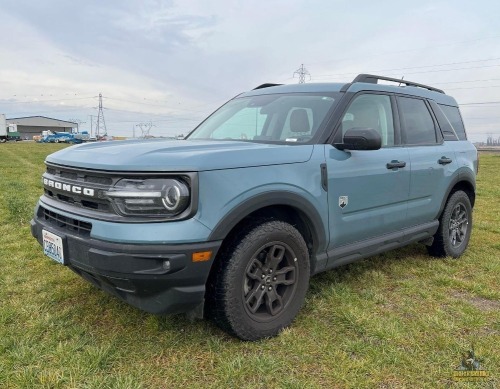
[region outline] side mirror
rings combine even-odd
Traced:
[[[346,131],[343,138],[343,143],[335,144],[335,147],[340,150],[377,150],[381,148],[382,140],[379,132],[372,128],[351,128]]]

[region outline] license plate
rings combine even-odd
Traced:
[[[63,241],[61,237],[46,230],[42,230],[44,254],[59,263],[64,264],[64,258]]]

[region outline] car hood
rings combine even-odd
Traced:
[[[234,141],[149,140],[143,141],[118,141],[91,143],[84,144],[66,148],[50,155],[45,159],[48,163],[81,168],[120,171],[202,171],[306,162],[311,156],[314,145],[288,145],[268,144]]]

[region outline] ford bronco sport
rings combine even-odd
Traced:
[[[36,207],[31,231],[49,257],[71,269],[94,285],[143,310],[156,314],[188,312],[195,317],[209,316],[223,329],[242,339],[253,340],[273,336],[293,321],[303,303],[311,275],[369,256],[416,242],[426,244],[430,255],[458,257],[465,251],[471,234],[478,152],[468,140],[456,101],[439,89],[405,80],[363,74],[350,83],[281,85],[265,84],[231,99],[204,121],[183,140],[159,140],[94,143],[67,148],[48,156],[43,177],[44,192]]]

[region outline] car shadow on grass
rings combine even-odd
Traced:
[[[331,287],[336,284],[358,287],[361,279],[363,275],[369,272],[382,272],[387,275],[390,276],[396,266],[404,262],[405,266],[416,266],[423,261],[435,260],[437,259],[429,256],[424,245],[415,243],[411,245],[373,256],[368,257],[352,263],[340,266],[318,274],[311,278],[308,296],[310,297],[321,294],[326,288]]]
[[[90,316],[83,320],[87,331],[96,333],[105,332],[114,327],[121,336],[134,336],[137,341],[147,341],[152,338],[161,339],[165,344],[172,343],[205,343],[209,340],[217,342],[238,341],[220,329],[209,320],[190,319],[186,314],[164,315],[157,315],[146,313],[123,302],[88,284],[88,288],[84,286],[74,299],[86,305],[77,311],[84,315],[86,311]],[[321,273],[311,278],[310,285],[302,313],[307,315],[309,308],[307,303],[317,298],[321,299],[325,291],[344,288],[355,289],[369,287],[366,283],[366,275],[370,273],[378,274],[383,273],[384,277],[391,278],[404,277],[399,266],[403,261],[405,266],[413,268],[423,261],[436,259],[428,256],[424,245],[415,244],[371,257]],[[95,309],[106,314],[97,316]]]

